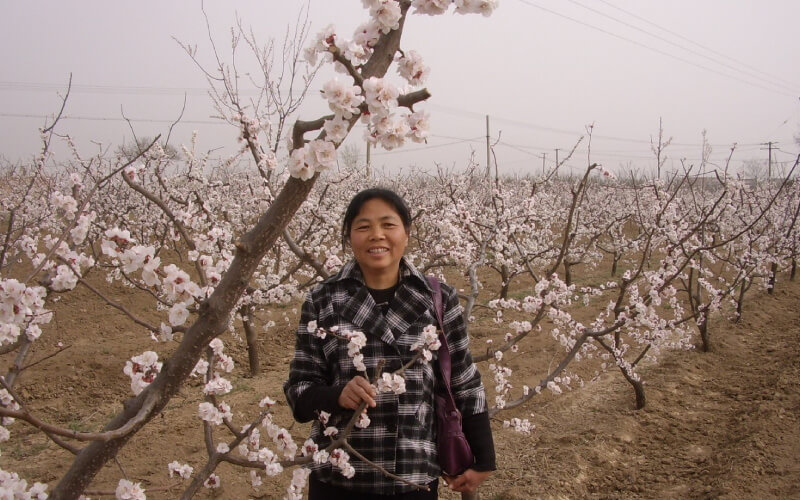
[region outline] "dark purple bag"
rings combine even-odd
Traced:
[[[437,443],[438,459],[440,467],[447,476],[457,476],[474,464],[474,457],[468,442],[463,432],[461,414],[456,406],[450,385],[451,375],[451,362],[448,345],[444,334],[443,309],[440,282],[435,278],[428,275],[428,281],[433,291],[434,306],[439,327],[439,338],[441,346],[438,352],[438,361],[442,380],[447,390],[447,395],[435,394],[435,409],[437,417]]]

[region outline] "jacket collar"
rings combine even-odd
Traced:
[[[410,327],[424,312],[432,309],[432,293],[425,276],[403,256],[400,265],[400,281],[396,296],[385,316],[381,312],[375,303],[364,282],[360,268],[355,260],[348,261],[339,272],[323,282],[330,284],[338,283],[345,286],[357,284],[348,299],[340,305],[339,314],[347,321],[365,332],[378,337],[387,344],[394,345],[397,338],[408,332]]]
[[[333,283],[346,280],[357,280],[362,286],[366,286],[364,280],[363,275],[355,259],[351,259],[341,268],[339,272],[323,281],[325,283]],[[400,262],[400,284],[409,279],[416,280],[429,294],[431,290],[426,278],[404,255]]]

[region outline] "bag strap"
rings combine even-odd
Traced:
[[[438,351],[438,362],[443,381],[447,391],[450,400],[454,408],[456,407],[450,384],[451,378],[451,359],[447,342],[444,330],[442,292],[439,280],[435,277],[431,276],[426,276],[427,280],[433,291],[432,296],[433,296],[434,308],[439,326],[439,340],[441,345]]]

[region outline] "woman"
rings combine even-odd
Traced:
[[[331,441],[322,431],[332,425],[341,430],[362,402],[366,402],[370,424],[365,428],[354,428],[347,441],[365,458],[405,481],[429,486],[429,492],[390,477],[354,456],[350,461],[356,472],[351,478],[344,477],[338,469],[328,464],[316,467],[310,478],[309,499],[361,498],[436,499],[440,470],[436,460],[434,392],[440,385],[436,368],[432,363],[416,362],[403,373],[406,391],[399,395],[391,392],[378,393],[348,355],[347,342],[330,335],[322,338],[307,330],[309,322],[327,331],[362,331],[368,339],[361,352],[368,376],[375,379],[378,363],[383,361],[383,372],[394,372],[417,354],[410,347],[420,339],[424,327],[436,323],[431,290],[424,276],[405,259],[411,220],[404,200],[391,190],[372,188],[357,193],[347,207],[342,226],[342,241],[352,249],[353,257],[340,271],[311,290],[303,305],[294,358],[284,390],[296,420],[306,422],[316,418],[311,436],[321,449]],[[449,487],[457,491],[474,491],[496,466],[484,389],[468,349],[468,338],[460,304],[454,288],[443,284],[444,321],[452,362],[451,386],[458,406],[463,416],[463,428],[476,458],[474,466],[458,476],[444,478]],[[328,424],[322,425],[317,417],[330,413]]]

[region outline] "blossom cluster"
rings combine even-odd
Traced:
[[[347,351],[348,356],[352,358],[354,365],[358,371],[366,372],[367,369],[364,363],[364,357],[360,350],[367,345],[367,339],[363,332],[359,331],[340,331],[339,326],[334,326],[327,330],[317,326],[317,322],[313,320],[306,325],[306,331],[310,334],[314,335],[324,340],[329,334],[343,340],[348,340]]]
[[[207,395],[223,395],[229,393],[232,389],[232,384],[220,374],[223,373],[232,373],[234,366],[234,362],[232,357],[224,353],[224,345],[221,339],[215,338],[209,343],[209,347],[212,349],[214,366],[210,367],[209,362],[203,359],[199,360],[192,372],[192,376],[206,375],[206,383],[202,392]],[[210,373],[208,368],[213,368]]]
[[[132,357],[125,365],[122,372],[131,378],[131,389],[135,396],[140,394],[156,377],[160,373],[163,363],[158,360],[158,354],[153,351],[145,351],[144,353]]]
[[[42,483],[37,482],[29,487],[27,481],[21,478],[18,474],[0,469],[0,498],[4,498],[26,500],[44,500],[48,498],[48,494],[46,493],[47,485]]]
[[[198,410],[198,415],[202,420],[214,425],[221,425],[225,421],[230,421],[233,415],[232,414],[230,406],[224,402],[219,402],[216,406],[209,402],[200,402]]]
[[[390,392],[398,395],[406,392],[405,380],[402,376],[396,373],[383,372],[378,380],[377,379],[376,386],[378,392]]]
[[[52,319],[52,313],[45,308],[46,291],[44,287],[38,286],[29,286],[14,279],[0,279],[0,346],[14,344],[23,332],[30,341],[36,340],[41,334],[41,329],[39,325],[47,323]]]
[[[413,0],[412,5],[418,13],[430,15],[436,15],[443,14],[451,4],[455,4],[455,12],[461,14],[481,14],[488,17],[499,6],[499,0]]]
[[[411,345],[410,350],[420,352],[423,359],[429,363],[432,359],[432,351],[437,351],[441,346],[437,329],[435,325],[429,325],[423,328],[421,339]]]
[[[115,498],[118,500],[146,500],[145,489],[141,487],[141,483],[135,483],[126,479],[120,479],[115,490]]]
[[[335,166],[337,161],[336,152],[336,147],[333,142],[318,139],[308,142],[301,148],[294,149],[291,153],[289,160],[288,169],[291,176],[305,180],[309,180],[318,172],[322,172]]]
[[[294,470],[292,474],[292,479],[287,489],[287,493],[286,500],[303,500],[303,490],[308,482],[308,478],[310,474],[310,469],[303,467],[299,467]]]
[[[177,461],[173,461],[168,464],[169,477],[179,477],[185,479],[190,478],[193,472],[193,467],[187,464],[182,464]]]
[[[520,433],[525,434],[531,434],[536,425],[533,425],[528,418],[522,419],[515,417],[508,420],[503,420],[503,428],[510,428]]]

